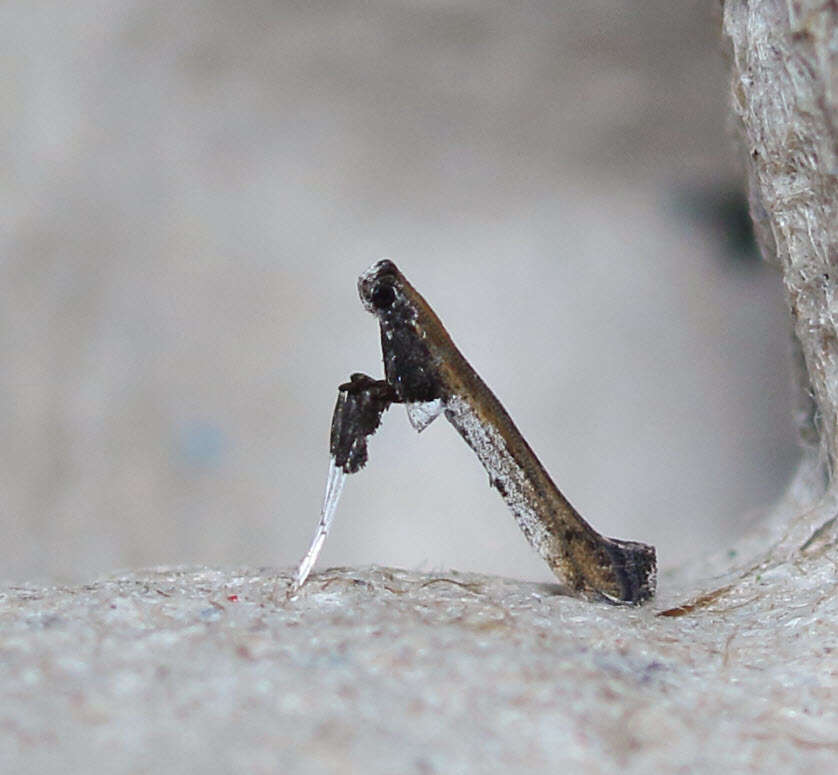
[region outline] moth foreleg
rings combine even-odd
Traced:
[[[302,586],[316,561],[328,534],[347,475],[359,471],[368,460],[367,440],[379,427],[382,415],[392,403],[398,400],[392,387],[384,380],[375,380],[364,374],[356,373],[351,375],[350,381],[339,386],[339,392],[332,418],[330,441],[330,463],[321,515],[311,546],[299,565],[293,579],[290,592],[295,592]]]
[[[338,398],[333,413],[330,442],[330,455],[336,466],[348,474],[358,472],[366,463],[368,458],[367,449],[367,440],[379,427],[383,413],[389,408],[390,404],[398,401],[394,390],[391,385],[384,380],[375,380],[364,374],[356,373],[351,375],[349,382],[340,385]]]

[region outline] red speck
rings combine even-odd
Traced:
[[[227,596],[227,600],[233,602],[238,602],[239,598],[238,599],[238,595],[234,594]]]

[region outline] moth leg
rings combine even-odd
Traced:
[[[409,421],[415,430],[420,433],[426,428],[441,414],[444,409],[442,398],[437,398],[429,401],[406,403],[406,409]]]
[[[384,380],[375,380],[365,374],[355,373],[350,376],[350,381],[339,386],[339,393],[333,415],[330,442],[330,455],[335,464],[347,474],[359,471],[367,462],[367,440],[379,427],[383,413],[389,408],[390,404],[399,401],[392,386]]]
[[[368,460],[367,440],[379,427],[382,415],[397,398],[392,386],[384,380],[375,380],[364,374],[356,373],[351,375],[350,381],[339,386],[339,392],[332,419],[330,441],[330,463],[321,515],[311,546],[297,568],[289,593],[295,593],[306,580],[325,542],[347,475],[359,471]]]

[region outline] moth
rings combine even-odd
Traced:
[[[290,590],[295,593],[306,581],[326,538],[347,476],[360,470],[368,460],[368,440],[379,427],[383,413],[393,404],[404,404],[411,424],[419,433],[442,413],[472,449],[489,476],[489,480],[511,510],[524,535],[569,593],[591,600],[598,600],[616,604],[640,604],[655,595],[656,557],[654,546],[602,536],[583,518],[560,491],[496,397],[462,355],[430,306],[389,259],[377,262],[358,279],[358,290],[363,306],[379,320],[385,377],[378,380],[361,373],[352,374],[349,381],[340,386],[331,424],[329,473],[321,516],[313,542],[294,575]]]

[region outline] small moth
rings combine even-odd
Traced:
[[[294,575],[290,592],[296,592],[307,578],[325,541],[347,475],[358,471],[367,463],[367,441],[380,425],[382,415],[392,403],[405,404],[411,425],[420,432],[442,413],[477,455],[494,487],[508,505],[525,536],[569,592],[591,600],[602,600],[615,604],[639,604],[655,595],[656,557],[654,546],[604,537],[589,525],[559,490],[496,397],[462,355],[430,306],[390,260],[378,261],[357,280],[361,303],[379,320],[385,375],[381,381],[359,373],[351,374],[350,381],[340,386],[331,426],[329,473],[321,516],[313,542]]]

